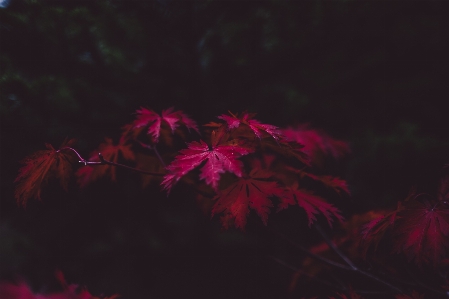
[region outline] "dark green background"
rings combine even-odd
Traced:
[[[177,190],[168,198],[155,186],[142,191],[134,176],[121,173],[121,185],[100,182],[80,193],[73,185],[67,194],[55,185],[45,191],[43,202],[31,202],[26,210],[16,206],[13,196],[13,182],[23,157],[44,147],[45,141],[57,146],[67,137],[77,138],[80,151],[85,156],[101,142],[104,136],[119,137],[119,127],[133,119],[133,112],[142,105],[159,112],[171,106],[184,111],[201,124],[213,121],[223,112],[257,111],[259,120],[282,127],[304,123],[323,129],[333,136],[350,142],[353,154],[333,167],[334,172],[348,180],[353,197],[338,205],[348,214],[376,207],[389,207],[405,197],[412,185],[431,190],[443,164],[449,162],[448,85],[449,9],[443,1],[108,1],[13,1],[0,10],[0,34],[1,200],[0,238],[1,278],[25,277],[37,291],[50,284],[55,267],[63,270],[70,281],[86,285],[95,294],[121,293],[124,298],[173,298],[181,296],[195,296],[199,298],[285,298],[291,272],[266,256],[285,251],[282,245],[270,239],[257,224],[261,221],[252,214],[246,234],[236,231],[220,232],[218,218],[210,220],[196,206],[193,193]],[[286,214],[292,237],[305,242],[311,237],[298,209]],[[314,294],[303,289],[290,296]],[[272,218],[282,221],[280,214]]]

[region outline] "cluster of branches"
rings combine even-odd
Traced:
[[[201,133],[195,121],[183,112],[170,108],[159,114],[145,107],[136,110],[136,119],[123,127],[118,144],[108,138],[85,160],[74,147],[74,140],[65,141],[58,150],[47,144],[47,149],[35,153],[24,159],[16,181],[17,185],[15,196],[18,204],[25,206],[30,198],[40,199],[43,188],[50,178],[59,180],[63,188],[67,189],[74,164],[80,163],[75,175],[81,188],[103,177],[116,181],[118,167],[141,173],[143,186],[156,183],[168,194],[180,184],[194,188],[200,201],[212,216],[219,215],[224,230],[233,227],[244,230],[251,210],[255,211],[266,227],[271,209],[281,211],[295,204],[302,209],[309,227],[313,226],[322,237],[323,243],[308,247],[297,244],[284,234],[268,229],[277,237],[289,243],[306,255],[301,265],[293,265],[279,257],[272,257],[279,263],[293,270],[292,289],[302,276],[332,287],[340,298],[360,298],[368,296],[388,295],[395,298],[421,298],[428,293],[434,296],[449,297],[449,176],[443,176],[439,188],[434,195],[413,192],[392,211],[370,211],[344,219],[341,212],[329,199],[349,197],[350,191],[345,180],[325,172],[326,159],[338,159],[349,152],[349,145],[307,125],[282,129],[256,120],[254,114],[244,112],[240,114],[224,114],[218,117],[219,121],[207,123]],[[334,282],[325,276],[331,272],[356,273],[357,280],[342,282],[333,275]],[[325,220],[331,229],[338,222],[339,228],[331,238],[317,223],[319,219]],[[392,264],[390,252],[404,256],[404,262]],[[431,269],[431,280],[423,281],[419,273]],[[365,286],[367,280],[373,287],[358,289],[358,284]],[[186,140],[194,135],[195,141]],[[381,254],[379,248],[389,252]]]

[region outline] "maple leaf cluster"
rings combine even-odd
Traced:
[[[449,203],[445,200],[438,200],[415,196],[399,203],[397,209],[385,215],[378,217],[365,225],[362,233],[365,250],[365,254],[370,246],[376,247],[388,232],[393,243],[392,248],[392,253],[404,253],[410,261],[415,261],[418,265],[427,264],[439,265],[444,260],[448,258],[447,254],[449,251]]]
[[[166,143],[171,143],[171,139],[170,135],[174,134],[177,129],[182,126],[189,130],[192,129],[199,133],[198,127],[195,121],[191,119],[188,115],[181,111],[175,111],[173,107],[162,111],[161,115],[147,108],[142,107],[136,111],[136,119],[131,123],[123,127],[124,132],[123,133],[122,138],[130,137],[135,140],[144,130],[146,134],[150,139],[152,143],[159,143],[161,135]]]
[[[424,193],[418,193],[413,189],[405,200],[398,202],[397,208],[382,215],[365,224],[362,231],[362,245],[364,249],[363,254],[366,256],[367,251],[371,248],[377,249],[377,246],[383,241],[391,241],[390,247],[393,253],[403,253],[407,257],[409,261],[413,261],[420,266],[432,264],[435,267],[443,267],[449,263],[449,175],[443,175],[440,181],[438,189],[435,195]],[[449,169],[446,165],[445,170]]]
[[[302,268],[293,275],[290,288],[294,288],[299,278],[305,273],[314,278],[329,268],[316,264],[325,260],[331,265],[373,277],[370,273],[361,271],[345,258],[347,266],[332,259],[342,257],[341,249],[358,262],[366,259],[367,253],[386,243],[392,254],[402,254],[419,267],[429,266],[440,269],[443,274],[449,263],[449,175],[443,177],[435,196],[424,193],[413,193],[390,211],[371,211],[353,216],[345,223],[341,211],[329,200],[350,194],[350,188],[345,180],[325,172],[325,164],[328,159],[338,159],[350,152],[349,145],[307,125],[282,129],[255,119],[255,114],[244,112],[240,114],[229,113],[218,116],[218,120],[205,125],[201,133],[196,122],[183,112],[170,108],[159,113],[142,107],[136,111],[134,120],[123,127],[117,143],[111,138],[107,138],[85,159],[73,148],[74,140],[66,141],[56,150],[52,145],[46,144],[46,150],[39,151],[25,158],[17,176],[15,196],[18,203],[24,206],[30,198],[40,199],[44,186],[52,179],[58,180],[66,191],[75,162],[82,166],[75,172],[81,188],[102,178],[115,182],[120,169],[132,170],[140,174],[143,187],[155,183],[168,194],[179,188],[190,187],[196,191],[198,203],[203,211],[213,217],[219,214],[222,227],[226,229],[233,227],[244,230],[252,212],[258,215],[264,225],[268,225],[268,218],[272,210],[279,212],[293,206],[300,207],[305,222],[310,227],[320,219],[325,220],[331,228],[335,220],[343,223],[339,227],[340,233],[308,248],[309,257],[302,260]],[[26,284],[12,285],[0,285],[0,292],[11,292],[26,298],[94,298],[86,291],[75,286],[68,286],[63,279],[64,293],[45,295],[32,293]],[[410,292],[395,293],[395,298],[423,298],[422,294],[414,290]],[[349,291],[327,298],[363,298],[349,287]],[[446,275],[446,284],[441,287],[449,289]],[[400,290],[385,283],[396,291]]]
[[[187,141],[185,130],[200,133],[196,122],[183,112],[170,108],[159,114],[149,109],[141,107],[137,110],[135,120],[124,126],[118,144],[108,137],[86,160],[66,144],[61,147],[66,150],[55,150],[48,144],[48,150],[39,152],[26,159],[17,179],[19,183],[16,193],[16,200],[24,204],[32,197],[40,198],[41,185],[49,176],[56,175],[64,186],[76,155],[84,166],[79,168],[76,173],[79,185],[83,187],[101,178],[109,178],[112,182],[117,180],[117,167],[123,166],[123,162],[135,164],[124,166],[140,171],[144,177],[152,177],[154,181],[159,181],[163,189],[169,193],[180,180],[191,183],[195,181],[190,174],[194,169],[199,168],[199,178],[203,185],[199,184],[197,188],[208,194],[214,203],[210,208],[211,215],[222,214],[221,220],[223,227],[227,228],[231,225],[241,229],[245,227],[250,210],[254,210],[266,225],[270,210],[277,205],[278,212],[293,204],[304,209],[309,227],[321,214],[331,226],[334,219],[343,220],[339,210],[309,187],[310,181],[314,181],[338,193],[350,193],[346,182],[336,177],[313,173],[313,166],[318,156],[329,153],[333,156],[348,149],[347,144],[312,129],[294,131],[293,129],[283,130],[273,125],[263,123],[254,118],[255,114],[245,112],[239,115],[231,113],[218,116],[219,122],[211,122],[205,125],[206,135],[197,141]],[[174,148],[174,139],[187,143],[187,148],[180,149],[177,155],[169,152],[159,153],[158,148]],[[152,180],[143,179],[145,186]],[[223,176],[226,172],[233,175]]]
[[[215,203],[211,211],[212,216],[223,212],[221,219],[223,227],[227,228],[231,225],[241,229],[245,227],[250,209],[254,210],[266,226],[269,213],[274,204],[274,199],[278,201],[278,211],[286,208],[290,205],[297,205],[305,210],[309,226],[317,220],[316,215],[323,215],[331,226],[334,219],[343,220],[339,210],[320,196],[303,186],[307,186],[296,173],[300,172],[328,187],[339,190],[349,191],[344,181],[333,177],[310,174],[302,168],[309,168],[311,162],[308,156],[300,149],[304,146],[283,136],[281,129],[275,126],[262,123],[254,118],[254,114],[244,113],[240,115],[230,114],[217,117],[225,122],[211,122],[205,126],[211,130],[209,144],[202,140],[189,143],[187,149],[181,150],[179,155],[166,168],[168,172],[164,177],[162,184],[163,188],[169,192],[177,182],[195,168],[201,166],[199,178],[212,188],[216,194],[213,199]],[[233,178],[221,179],[221,174],[227,172],[234,174]],[[298,168],[290,166],[286,165],[294,165]]]

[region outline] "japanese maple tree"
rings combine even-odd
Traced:
[[[77,160],[80,167],[75,172],[81,189],[100,179],[118,180],[117,170],[122,169],[139,173],[142,178],[142,185],[159,184],[161,191],[168,195],[176,189],[189,188],[197,193],[200,202],[210,202],[203,207],[212,218],[219,215],[222,229],[246,229],[249,218],[257,215],[264,226],[270,226],[270,216],[294,206],[298,207],[305,226],[316,229],[323,241],[308,247],[294,242],[283,233],[274,231],[274,235],[294,246],[303,256],[301,270],[275,256],[276,261],[295,271],[289,288],[294,290],[300,276],[323,282],[336,290],[328,298],[368,298],[377,291],[387,298],[423,298],[423,289],[438,297],[447,295],[449,271],[449,176],[444,176],[434,196],[424,193],[414,193],[404,200],[398,202],[396,209],[371,211],[351,215],[345,220],[346,213],[338,208],[342,202],[348,203],[351,187],[344,179],[326,172],[326,160],[338,159],[350,152],[350,145],[308,125],[284,128],[258,121],[255,114],[246,112],[223,114],[200,130],[195,121],[182,111],[171,108],[158,113],[148,108],[142,107],[137,110],[133,121],[123,126],[118,143],[108,137],[86,160],[74,147],[74,140],[66,141],[57,150],[51,145],[25,158],[16,180],[16,201],[24,207],[29,199],[41,199],[45,184],[56,178],[65,190]],[[340,270],[353,275],[355,283],[364,286],[368,280],[377,286],[366,291],[355,289],[351,280],[346,284],[336,284],[326,280],[331,267],[335,272],[330,276],[335,278]],[[422,284],[416,289],[415,284],[402,268],[413,267],[414,271],[431,270],[435,278],[433,284]],[[396,255],[404,257],[404,264],[398,264],[394,270],[388,258]],[[24,284],[6,287],[9,291],[31,293]],[[327,234],[328,229],[336,229],[333,237]],[[71,295],[74,299],[80,297],[82,292]],[[380,248],[389,252],[379,256]],[[323,221],[328,224],[323,228],[319,225]]]

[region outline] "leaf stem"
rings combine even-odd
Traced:
[[[78,162],[83,163],[87,162],[76,150],[71,147],[64,147],[60,149],[55,152],[59,152],[63,150],[70,150],[76,154],[80,161]]]
[[[141,173],[151,175],[159,176],[163,176],[166,174],[162,173],[159,173],[146,171],[136,168],[132,167],[122,164],[110,161],[104,159],[103,155],[100,153],[98,154],[100,161],[101,162],[93,162],[94,164],[91,165],[106,165],[105,164],[123,168]],[[86,162],[89,166],[92,162],[86,161],[88,162]]]
[[[339,249],[325,233],[321,227],[316,223],[313,224],[315,228],[320,234],[328,245],[341,259],[345,261],[345,263],[349,266],[355,271],[359,270],[358,269],[347,256],[342,253]]]
[[[64,147],[56,151],[57,152],[64,150],[70,150],[76,154],[79,159],[79,163],[81,163],[85,165],[83,166],[92,165],[110,165],[123,168],[141,173],[151,175],[158,176],[162,176],[166,175],[163,173],[159,173],[146,171],[136,168],[128,166],[123,164],[117,163],[104,159],[103,155],[100,153],[98,154],[100,161],[89,161],[85,159],[74,149],[70,147]]]
[[[164,168],[165,170],[166,166],[166,165],[159,153],[156,147],[157,146],[153,146],[153,150],[160,161]]]
[[[141,146],[145,148],[147,148],[154,151],[154,152],[158,158],[164,168],[166,168],[166,165],[159,153],[156,147],[156,145],[152,146],[148,144],[146,144],[142,142],[138,141]]]

